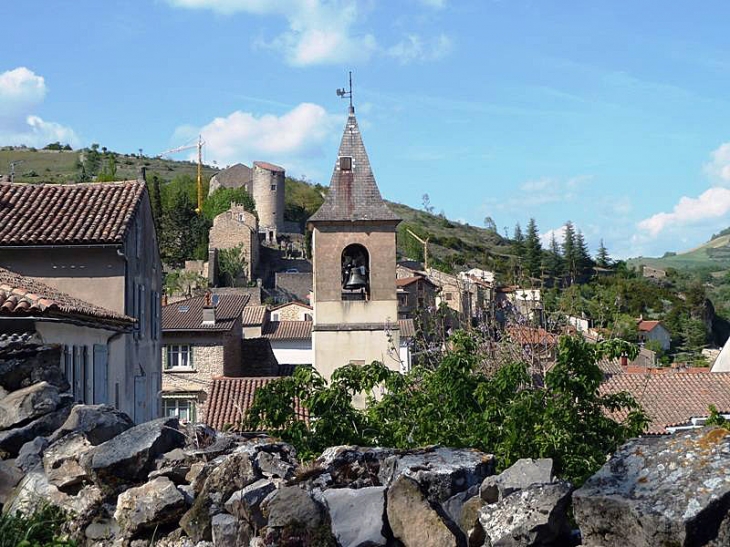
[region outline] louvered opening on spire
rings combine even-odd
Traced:
[[[386,221],[399,222],[400,220],[387,206],[382,198],[376,183],[353,109],[351,107],[345,127],[330,185],[330,190],[319,210],[310,218],[308,222],[345,221]]]

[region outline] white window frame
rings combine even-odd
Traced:
[[[197,419],[197,397],[181,397],[162,397],[163,415],[165,417],[176,417],[182,422],[186,422],[195,423]]]
[[[169,344],[165,346],[165,371],[184,370],[194,370],[192,345],[186,344]],[[180,364],[184,362],[186,364]]]

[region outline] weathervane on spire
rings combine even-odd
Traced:
[[[341,98],[349,98],[349,104],[350,112],[354,112],[353,102],[352,97],[353,99],[352,84],[352,73],[353,72],[349,71],[349,91],[344,88],[338,89],[336,91],[337,95]]]

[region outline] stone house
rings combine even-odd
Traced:
[[[234,294],[208,295],[191,298],[162,307],[162,362],[163,366],[162,391],[163,414],[167,416],[175,415],[184,420],[192,421],[201,420],[204,414],[210,385],[216,376],[240,376],[242,367],[242,313],[248,301],[248,297]]]
[[[160,340],[160,297],[162,290],[162,270],[147,187],[142,173],[140,180],[103,183],[63,184],[0,184],[0,266],[49,286],[74,298],[136,320],[132,332],[119,333],[118,341],[123,348],[109,354],[107,389],[109,402],[141,423],[159,415],[159,393],[161,385]]]
[[[424,312],[435,307],[437,291],[438,287],[426,277],[422,276],[415,276],[411,277],[404,277],[396,279],[398,303],[398,319],[413,318],[421,312]]]
[[[242,205],[232,204],[230,209],[216,216],[213,221],[213,225],[209,232],[209,251],[208,278],[211,285],[218,286],[220,277],[219,260],[220,251],[234,248],[241,245],[241,251],[245,264],[243,276],[247,282],[252,280],[259,261],[259,248],[258,221],[255,215],[245,210]]]
[[[638,337],[640,343],[645,343],[652,340],[657,341],[662,349],[665,351],[669,350],[671,345],[671,334],[661,321],[651,321],[640,319],[637,326],[639,333]]]
[[[271,321],[312,321],[313,308],[309,305],[299,302],[289,302],[287,303],[272,307],[270,311],[270,317]]]
[[[263,337],[269,340],[273,352],[279,365],[284,366],[292,365],[299,366],[303,365],[312,366],[313,362],[312,341],[312,320],[280,320],[278,321],[267,321],[263,331]]]
[[[5,335],[31,333],[40,343],[60,346],[60,365],[70,386],[70,390],[76,402],[88,404],[114,404],[113,394],[109,392],[109,377],[118,377],[124,375],[124,341],[121,335],[133,332],[136,321],[130,317],[77,299],[43,283],[0,268],[0,333]],[[121,366],[121,371],[113,368]]]

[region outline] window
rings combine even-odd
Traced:
[[[399,295],[398,293],[398,302],[399,306],[407,306],[408,302],[408,295],[404,293],[400,293]]]
[[[304,316],[304,320],[307,321],[312,321],[313,319],[313,317],[311,313],[305,313]]]
[[[343,156],[339,158],[339,164],[340,170],[345,171],[351,171],[352,169],[352,157],[347,156]]]
[[[274,321],[279,321],[279,312],[273,312],[271,316],[271,320]]]
[[[359,244],[350,244],[343,250],[341,258],[341,281],[343,290],[342,295],[342,300],[367,300],[369,292],[369,255],[367,249],[363,246]]]
[[[163,413],[165,417],[176,417],[182,422],[195,422],[197,417],[197,403],[196,399],[187,397],[181,398],[177,398],[163,397]]]
[[[445,300],[449,301],[453,299],[453,297],[452,293],[445,293],[444,296]]]
[[[191,345],[166,345],[166,355],[165,370],[182,368],[193,369]]]
[[[276,191],[276,184],[272,184],[271,187],[271,191]]]

